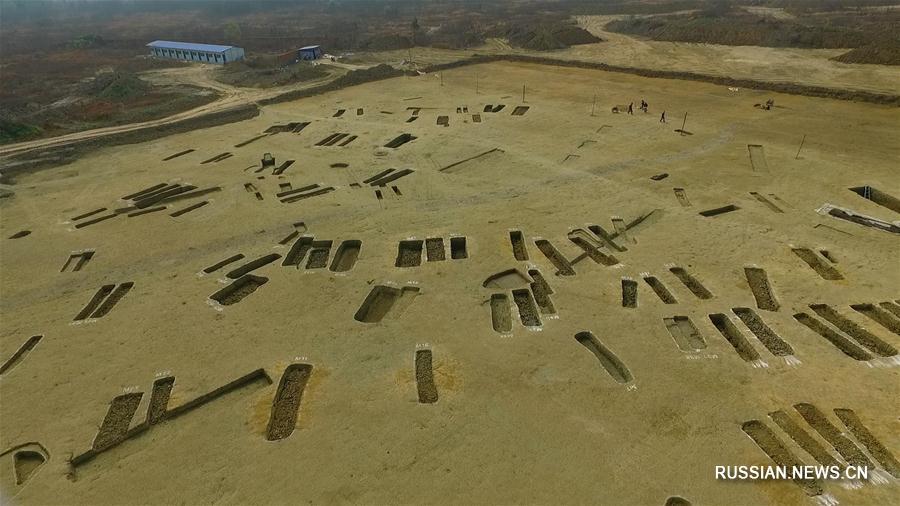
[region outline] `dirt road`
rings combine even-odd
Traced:
[[[34,150],[60,146],[83,140],[125,132],[157,127],[183,120],[217,112],[221,112],[249,104],[287,92],[317,86],[335,79],[344,73],[345,69],[335,66],[328,66],[332,69],[329,76],[289,86],[267,89],[244,88],[227,85],[214,79],[211,74],[217,67],[210,65],[199,65],[186,68],[172,68],[149,72],[142,75],[149,82],[159,85],[192,85],[214,90],[220,94],[221,98],[211,103],[163,118],[141,122],[82,131],[51,138],[47,138],[7,145],[0,147],[0,156],[12,155]]]

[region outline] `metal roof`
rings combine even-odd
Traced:
[[[219,45],[195,43],[191,43],[177,42],[157,40],[147,44],[148,47],[183,50],[199,51],[215,53],[222,53],[234,47],[234,46]]]
[[[308,46],[302,47],[301,46],[300,51],[317,49],[317,48],[321,47],[318,45],[314,45],[312,46]]]

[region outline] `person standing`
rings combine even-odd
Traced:
[[[628,114],[633,115],[633,102],[631,102],[628,107]]]
[[[666,123],[666,111],[663,111],[661,115],[661,117],[659,121],[661,123]]]

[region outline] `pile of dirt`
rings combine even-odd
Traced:
[[[390,78],[402,76],[406,73],[387,64],[379,64],[379,65],[366,69],[355,70],[351,71],[335,80],[332,84],[336,89]]]
[[[99,74],[90,84],[88,94],[102,100],[115,101],[124,101],[142,96],[150,89],[150,85],[131,73],[111,72]]]
[[[566,48],[572,45],[596,43],[602,40],[584,29],[573,24],[563,23],[547,23],[549,24],[525,25],[515,25],[507,26],[502,36],[508,39],[511,45],[529,50],[542,51],[547,51]]]
[[[872,44],[856,48],[835,57],[831,59],[842,63],[863,64],[900,65],[900,47],[890,44]]]
[[[327,71],[306,62],[288,65],[281,65],[274,57],[254,57],[244,61],[231,63],[216,72],[216,79],[226,84],[243,87],[266,88],[307,81],[327,76]]]

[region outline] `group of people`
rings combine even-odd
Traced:
[[[649,113],[649,104],[643,99],[641,99],[641,103],[639,108],[645,113]],[[633,115],[634,113],[634,102],[632,102],[628,105],[627,112],[628,114]],[[666,112],[662,110],[661,116],[659,122],[662,123],[666,123]],[[614,106],[612,110],[613,113],[619,113],[619,109],[618,106]]]

